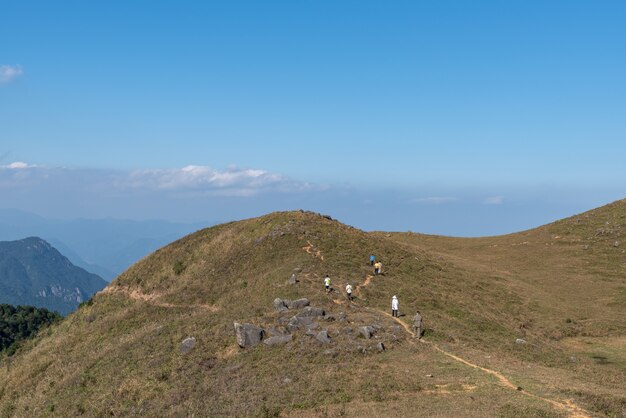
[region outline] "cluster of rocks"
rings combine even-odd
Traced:
[[[253,324],[235,322],[234,327],[237,343],[241,348],[251,348],[262,343],[268,346],[284,345],[293,341],[295,333],[301,333],[322,345],[332,344],[333,337],[340,337],[339,341],[348,341],[357,352],[366,353],[373,350],[378,351],[385,351],[385,344],[379,341],[374,344],[358,343],[357,338],[363,340],[379,339],[378,333],[384,328],[379,325],[365,325],[357,328],[332,326],[331,324],[338,320],[337,324],[346,321],[346,313],[340,312],[337,316],[331,315],[322,308],[310,306],[310,301],[305,298],[292,300],[276,298],[273,303],[274,310],[279,313],[275,326],[267,326],[267,330]],[[331,333],[325,324],[329,325],[335,330]]]

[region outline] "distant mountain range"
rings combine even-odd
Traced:
[[[105,219],[89,220],[85,219],[67,220],[51,220],[23,211],[8,209],[0,209],[0,240],[18,240],[30,236],[38,236],[50,243],[69,259],[72,263],[109,281],[125,270],[135,262],[157,249],[183,236],[209,225],[208,223],[187,224],[162,221],[140,221]]]
[[[74,265],[64,256],[47,242],[40,238],[31,237],[17,241],[0,242],[0,303],[6,303],[14,305],[29,305],[46,308],[65,315],[76,309],[80,303],[87,300],[96,292],[104,288],[108,284],[100,277]]]

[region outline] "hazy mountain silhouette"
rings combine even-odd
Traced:
[[[47,219],[24,211],[8,209],[0,209],[0,240],[18,240],[30,236],[41,237],[56,247],[76,265],[109,281],[138,260],[155,250],[189,233],[209,225],[207,224],[190,224],[161,221],[141,221],[106,219],[85,220],[87,219],[61,220]]]
[[[80,303],[87,300],[96,292],[106,286],[106,282],[98,276],[72,264],[69,260],[48,243],[38,237],[32,237],[17,241],[8,241],[0,242],[0,303],[5,303],[13,305],[30,305],[49,309],[65,315],[77,308]]]

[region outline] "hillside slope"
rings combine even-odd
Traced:
[[[106,286],[106,282],[99,277],[73,265],[70,261],[44,240],[34,237],[23,239],[24,240],[0,242],[0,303],[6,303],[14,305],[30,305],[49,309],[65,315],[77,308],[80,303],[90,298],[93,294]]]
[[[482,265],[449,252],[435,251],[412,236],[366,233],[322,216],[306,212],[285,212],[204,229],[164,247],[130,268],[85,306],[26,347],[0,367],[0,413],[4,416],[71,416],[82,415],[140,416],[321,416],[385,416],[392,412],[401,416],[587,416],[624,413],[626,402],[623,396],[624,369],[612,364],[599,365],[589,358],[571,362],[572,350],[559,344],[558,330],[568,325],[558,312],[537,310],[525,283],[510,272]],[[277,313],[273,306],[274,298],[309,298],[311,306],[325,310],[325,315],[315,319],[314,330],[288,329],[295,309]],[[257,324],[271,336],[289,333],[293,339],[284,345],[239,349],[234,339],[233,322]],[[424,314],[426,329],[422,342],[411,337],[410,319],[417,308]],[[384,262],[384,275],[372,277],[368,258],[371,253]],[[390,298],[399,295],[401,318],[395,319],[389,315]],[[341,290],[349,282],[356,287],[356,300],[350,304]],[[323,277],[329,273],[335,290],[327,295],[323,288]],[[361,326],[373,326],[373,339],[360,337]],[[605,322],[623,336],[623,321]],[[327,330],[331,343],[318,342],[319,330]],[[185,348],[180,344],[189,337],[195,338],[195,346]],[[295,273],[299,282],[289,285],[288,278]],[[517,338],[526,338],[526,343],[515,344]],[[540,316],[555,313],[552,319]],[[382,341],[385,351],[376,348]]]

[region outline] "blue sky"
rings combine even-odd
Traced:
[[[228,1],[41,2],[25,1],[2,3],[0,17],[0,183],[0,207],[15,207],[48,216],[162,218],[177,220],[219,220],[258,215],[265,211],[303,207],[338,215],[341,220],[367,229],[397,229],[461,235],[478,235],[507,232],[533,226],[625,197],[626,173],[626,3],[619,1],[475,1],[309,1]]]

